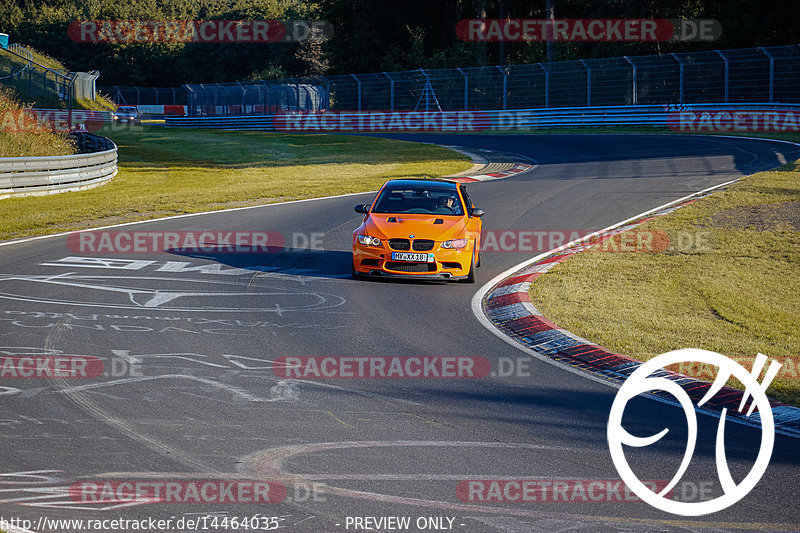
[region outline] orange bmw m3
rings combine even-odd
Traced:
[[[421,179],[399,179],[389,181],[383,185],[371,205],[356,205],[356,212],[364,214],[363,223],[353,232],[353,276],[394,276],[427,279],[460,279],[473,284],[476,278],[475,268],[480,265],[480,242],[483,211],[473,205],[463,184],[447,180]]]

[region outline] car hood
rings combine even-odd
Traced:
[[[440,241],[462,237],[466,225],[464,217],[408,214],[370,214],[365,223],[365,228],[368,234],[382,238],[409,238],[410,234],[420,239],[429,239]]]

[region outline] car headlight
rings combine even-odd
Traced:
[[[459,250],[464,248],[467,244],[467,239],[455,239],[442,242],[441,247],[445,249],[454,249]]]
[[[366,235],[358,235],[357,237],[360,244],[368,246],[381,246],[381,239],[373,237]]]

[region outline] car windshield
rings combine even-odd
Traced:
[[[136,113],[137,109],[133,107],[122,107],[117,110],[117,113]]]
[[[455,189],[449,188],[441,188],[426,186],[387,186],[381,193],[372,212],[377,213],[408,214],[423,214],[459,216],[464,214],[463,205]]]

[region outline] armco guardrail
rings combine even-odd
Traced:
[[[169,127],[180,127],[243,130],[286,131],[316,133],[337,133],[383,131],[443,131],[447,132],[495,130],[536,129],[618,126],[638,126],[667,127],[693,113],[708,113],[718,123],[712,124],[718,131],[735,130],[733,122],[737,113],[766,113],[793,114],[786,123],[791,125],[794,120],[794,128],[787,131],[796,131],[800,122],[800,104],[782,104],[753,103],[749,104],[704,104],[680,105],[551,108],[480,111],[446,111],[442,112],[406,111],[385,111],[357,112],[337,111],[302,114],[296,113],[256,116],[198,117],[167,117],[164,124]],[[744,131],[754,131],[745,127]]]
[[[92,152],[62,156],[0,158],[0,199],[15,196],[43,195],[84,189],[101,185],[117,175],[117,147],[110,139],[86,133],[73,134],[79,150]]]

